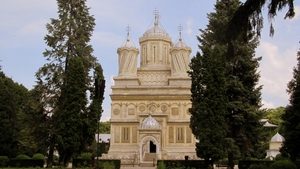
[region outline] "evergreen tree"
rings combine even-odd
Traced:
[[[66,83],[64,91],[65,91],[65,100],[63,106],[62,112],[60,116],[60,120],[57,134],[58,144],[57,149],[59,153],[59,161],[65,165],[63,166],[67,166],[69,161],[73,156],[76,152],[80,152],[80,146],[83,139],[82,136],[82,130],[83,126],[81,118],[82,114],[84,114],[86,107],[87,102],[86,93],[86,78],[85,74],[84,67],[80,58],[73,58],[69,60],[68,76],[66,78],[67,83]]]
[[[225,71],[225,58],[220,50],[215,45],[212,49],[206,46],[203,50],[203,56],[198,52],[196,56],[192,58],[190,75],[192,79],[192,85],[191,89],[192,93],[192,108],[188,111],[192,114],[190,126],[193,133],[199,141],[196,145],[197,156],[204,159],[207,166],[209,164],[209,160],[216,161],[225,157],[225,147],[224,141],[227,133],[227,129],[224,116],[226,115],[226,109],[227,103],[225,94],[226,90]]]
[[[18,153],[18,131],[19,131],[17,118],[18,110],[19,112],[18,107],[16,103],[17,101],[17,97],[14,92],[14,85],[13,81],[9,78],[7,78],[3,72],[0,72],[0,89],[1,87],[0,94],[0,103],[1,101],[0,108],[0,155],[2,156],[6,156],[14,158]]]
[[[24,121],[23,116],[24,118],[22,109],[26,100],[28,91],[24,86],[14,82],[11,78],[6,77],[4,73],[0,70],[0,111],[0,156],[7,156],[11,158],[15,157],[24,150],[24,146],[22,138],[26,137],[23,131],[25,126],[26,121]]]
[[[83,150],[91,152],[94,152],[91,150],[91,146],[95,141],[95,133],[99,133],[97,131],[98,124],[102,115],[103,110],[102,109],[102,103],[104,99],[103,94],[104,94],[105,82],[102,68],[100,64],[96,64],[95,71],[95,77],[94,77],[97,82],[98,85],[95,84],[95,87],[90,89],[91,92],[90,99],[92,101],[88,108],[87,112],[83,115],[83,126],[84,124],[83,131],[83,137],[82,144],[81,145]],[[97,97],[95,96],[98,95]]]
[[[60,144],[66,144],[63,137],[66,136],[61,129],[62,125],[67,125],[64,123],[69,117],[63,113],[78,112],[80,106],[80,113],[87,113],[87,109],[82,107],[84,103],[88,103],[81,100],[86,100],[86,95],[79,95],[84,97],[78,100],[72,100],[79,106],[70,107],[65,104],[70,102],[67,97],[71,97],[68,88],[70,83],[67,81],[74,76],[69,69],[71,60],[78,57],[82,62],[84,73],[79,75],[83,77],[76,76],[83,81],[86,87],[82,87],[83,93],[86,94],[88,90],[93,90],[91,84],[92,78],[89,74],[92,68],[94,68],[96,64],[96,58],[92,56],[93,48],[89,43],[95,24],[95,18],[89,14],[89,9],[86,5],[86,0],[75,1],[71,0],[57,0],[58,10],[58,19],[51,19],[51,23],[46,25],[48,32],[44,39],[49,47],[44,53],[44,56],[48,62],[41,67],[36,73],[37,81],[36,89],[41,93],[40,99],[45,110],[51,118],[49,121],[50,125],[48,132],[50,148],[49,149],[49,155],[47,159],[47,166],[52,168],[53,154],[57,141],[58,137]],[[80,145],[84,142],[80,139],[83,135],[84,125],[82,125],[83,118],[76,126],[73,126],[79,130],[71,130],[74,137],[78,137],[79,140],[68,140],[72,142],[80,147],[74,150],[82,151],[85,146]],[[69,152],[62,152],[70,148],[66,145],[60,145],[59,152],[62,156],[63,161],[65,164],[73,153]],[[74,123],[77,118],[77,114],[72,121]]]
[[[259,121],[261,112],[260,111],[260,106],[261,86],[257,86],[259,78],[259,74],[256,72],[259,65],[258,62],[261,58],[254,58],[255,49],[258,45],[258,41],[254,33],[249,29],[246,37],[250,39],[245,42],[242,35],[236,40],[231,42],[234,47],[234,50],[229,56],[227,52],[227,39],[226,35],[227,25],[240,5],[238,0],[227,1],[229,0],[221,0],[216,3],[215,8],[216,12],[208,14],[209,22],[205,30],[200,30],[202,34],[201,36],[197,37],[200,43],[199,47],[203,52],[206,47],[212,48],[217,45],[221,52],[222,50],[221,56],[227,56],[225,61],[226,65],[225,64],[226,89],[225,94],[227,103],[225,109],[220,111],[226,111],[226,115],[222,117],[226,120],[227,135],[225,141],[228,154],[228,163],[230,167],[233,167],[233,154],[242,156],[240,157],[254,156],[254,148],[258,141],[259,137],[259,132],[261,128]]]
[[[286,106],[286,108],[285,112],[282,116],[283,124],[282,122],[283,132],[282,134],[285,139],[285,140],[281,149],[282,152],[288,154],[293,162],[295,162],[300,153],[300,149],[299,145],[300,139],[300,89],[300,51],[298,51],[297,55],[297,59],[298,63],[293,72],[293,79],[288,83],[288,87],[287,91],[290,95],[289,105]]]

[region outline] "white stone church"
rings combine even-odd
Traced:
[[[134,163],[138,165],[147,162],[159,159],[184,159],[184,156],[189,156],[189,159],[196,158],[195,145],[195,139],[189,127],[190,121],[190,115],[188,110],[191,106],[191,94],[190,90],[191,86],[191,79],[187,73],[189,68],[191,49],[183,41],[180,31],[178,41],[173,43],[171,38],[166,31],[159,26],[159,18],[157,12],[155,15],[154,26],[146,31],[139,39],[140,50],[132,43],[128,31],[127,39],[121,47],[117,48],[119,68],[118,76],[114,78],[115,83],[112,87],[112,92],[110,96],[112,101],[111,106],[111,135],[109,152],[102,158],[108,158],[121,159],[122,165]],[[138,61],[140,62],[138,68]]]

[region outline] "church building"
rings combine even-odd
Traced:
[[[159,20],[158,13],[155,12],[154,26],[147,30],[139,39],[139,43],[140,49],[133,44],[130,38],[128,29],[126,42],[117,49],[118,57],[118,76],[114,78],[115,83],[112,87],[111,100],[111,135],[109,152],[104,156],[108,158],[121,159],[121,164],[124,165],[133,163],[137,165],[159,159],[184,159],[186,155],[191,159],[196,158],[195,145],[195,139],[189,126],[190,122],[190,114],[188,110],[191,106],[191,79],[188,74],[190,60],[191,48],[183,41],[180,29],[178,41],[173,43],[171,38],[166,31],[159,26]]]

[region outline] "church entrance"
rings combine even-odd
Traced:
[[[149,146],[150,153],[156,153],[156,146],[151,140]]]
[[[140,163],[145,162],[153,162],[155,160],[160,158],[160,145],[156,138],[148,135],[142,138],[140,144],[139,142],[140,148]]]

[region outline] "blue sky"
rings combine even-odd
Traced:
[[[181,23],[183,27],[182,38],[192,49],[191,57],[195,55],[198,50],[198,43],[196,36],[200,34],[199,29],[205,29],[208,22],[207,13],[214,11],[214,0],[192,0],[188,1],[184,0],[132,0],[128,1],[116,0],[87,0],[87,6],[90,7],[90,14],[95,16],[96,22],[96,26],[92,38],[91,43],[94,49],[93,55],[97,57],[103,68],[106,80],[105,99],[103,105],[104,111],[101,121],[109,120],[110,116],[110,105],[111,101],[109,95],[112,92],[110,88],[113,83],[112,77],[117,76],[118,72],[118,62],[117,48],[121,46],[126,38],[126,26],[131,26],[130,37],[134,44],[139,47],[138,39],[142,36],[145,31],[153,26],[154,15],[153,14],[154,9],[158,9],[160,16],[160,26],[164,28],[172,38],[173,42],[178,41],[178,27]],[[57,11],[56,1],[52,0],[0,0],[0,64],[4,73],[15,81],[22,84],[30,90],[35,83],[35,72],[46,62],[42,54],[47,47],[43,39],[47,32],[45,26],[45,24],[50,22],[50,18],[58,18]],[[299,21],[300,5],[299,1],[295,1],[296,17],[291,20],[283,20],[286,8],[274,19],[275,35],[273,38],[269,37],[269,21],[266,14],[264,15],[265,19],[264,27],[260,41],[260,45],[256,51],[256,56],[263,56],[259,69],[261,76],[259,84],[263,85],[262,96],[264,107],[269,108],[274,108],[287,105],[289,97],[286,91],[287,82],[292,79],[293,67],[297,65],[296,54],[299,49],[299,37],[300,23]],[[263,11],[267,12],[267,6]]]

